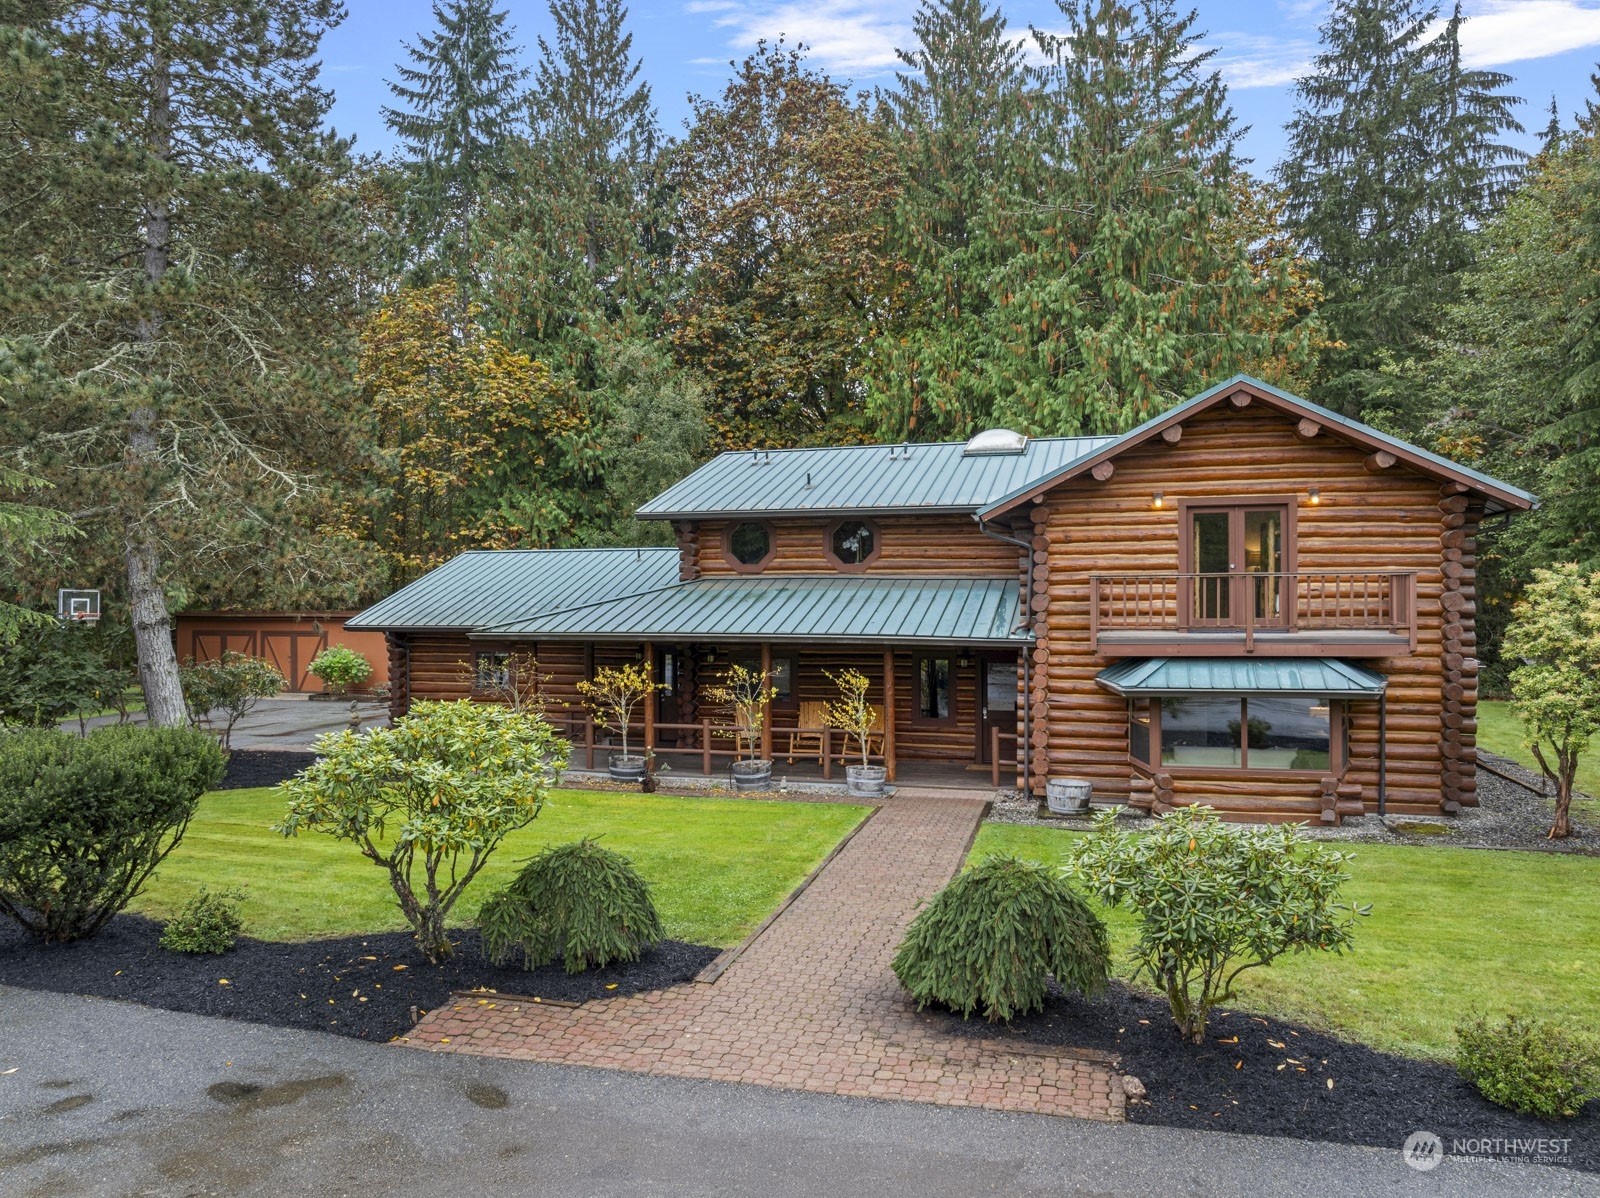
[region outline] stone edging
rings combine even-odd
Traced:
[[[881,805],[874,805],[870,810],[780,904],[743,940],[737,945],[725,950],[696,975],[693,982],[703,984],[714,984],[723,974],[804,892],[821,873],[843,850],[850,842],[882,809]]]

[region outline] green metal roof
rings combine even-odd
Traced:
[[[1015,630],[1020,618],[1016,578],[934,578],[834,576],[742,576],[696,580],[648,592],[477,629],[474,635],[527,637],[536,639],[780,641],[984,643],[1026,644],[1030,636]]]
[[[1204,407],[1244,383],[1315,419],[1320,424],[1342,429],[1358,440],[1385,446],[1419,467],[1465,482],[1490,497],[1490,513],[1536,505],[1536,495],[1402,440],[1247,375],[1239,374],[1215,385],[1119,437],[1102,439],[1102,443],[1073,461],[1062,463],[1040,477],[1022,481],[1005,493],[992,498],[976,513],[980,519],[991,517],[1037,489],[1062,479],[1088,464],[1089,460],[1113,457],[1124,448],[1147,438],[1155,429],[1179,422],[1195,409]]]
[[[557,608],[573,607],[624,594],[653,590],[674,582],[679,578],[679,552],[671,548],[594,549],[467,551],[348,620],[346,628],[390,630],[466,630],[488,622],[502,622]]]
[[[851,446],[724,453],[636,510],[637,517],[658,519],[765,514],[800,514],[970,512],[988,502],[1114,442],[1114,437],[1030,438],[1021,453],[964,453],[966,442]]]
[[[1376,697],[1382,694],[1388,682],[1384,675],[1335,658],[1155,658],[1122,660],[1097,675],[1098,684],[1119,695],[1188,694],[1206,692],[1324,696],[1357,696]]]

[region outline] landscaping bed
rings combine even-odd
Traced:
[[[1569,1139],[1563,1164],[1600,1173],[1600,1102],[1591,1102],[1577,1119],[1555,1123],[1513,1113],[1486,1101],[1448,1065],[1385,1054],[1299,1025],[1238,1011],[1215,1014],[1204,1046],[1183,1044],[1165,1003],[1113,982],[1102,998],[1093,1002],[1052,989],[1043,1011],[1015,1019],[1008,1028],[929,1009],[921,1016],[931,1027],[950,1035],[1099,1049],[1118,1053],[1123,1071],[1138,1078],[1148,1090],[1146,1100],[1128,1103],[1129,1121],[1167,1126],[1308,1139],[1397,1149],[1411,1132],[1424,1129],[1440,1136],[1448,1152],[1453,1139]]]
[[[131,1001],[158,1008],[385,1041],[409,1032],[419,1014],[448,1002],[452,991],[479,988],[569,1002],[621,996],[687,982],[719,954],[720,949],[668,940],[636,961],[569,976],[559,963],[532,971],[494,966],[480,955],[477,930],[456,931],[457,957],[439,966],[430,965],[418,954],[409,931],[287,943],[266,942],[242,936],[233,950],[221,955],[175,953],[158,947],[161,923],[136,915],[120,915],[93,939],[62,945],[42,945],[9,923],[0,927],[0,984]]]
[[[231,790],[274,786],[294,776],[317,760],[317,754],[310,752],[279,750],[235,750],[230,754],[226,773],[216,789]]]

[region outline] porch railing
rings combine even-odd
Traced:
[[[1257,632],[1336,632],[1363,631],[1409,636],[1415,620],[1415,571],[1303,571],[1290,573],[1198,573],[1094,575],[1091,579],[1091,637],[1110,632],[1170,633],[1239,632],[1249,641]]]
[[[637,747],[639,753],[649,752],[657,757],[698,757],[702,773],[712,775],[714,760],[735,760],[742,755],[734,745],[735,731],[725,724],[708,718],[692,723],[655,721],[650,743],[646,744],[646,730],[642,720],[629,724],[630,751]],[[571,764],[576,765],[580,760],[587,771],[596,769],[597,756],[620,748],[620,736],[611,744],[612,734],[596,722],[592,714],[582,708],[549,713],[551,720],[572,745]],[[854,750],[846,750],[843,734],[834,729],[802,729],[822,736],[822,778],[832,780],[835,761],[857,756]],[[661,743],[662,732],[688,734],[688,744],[666,745]],[[885,764],[884,754],[869,754],[871,764]],[[787,736],[789,728],[773,728],[772,736]],[[729,747],[716,747],[719,740]],[[773,757],[779,756],[774,746]]]

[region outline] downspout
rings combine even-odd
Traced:
[[[1387,760],[1386,735],[1387,724],[1386,715],[1386,689],[1379,696],[1378,716],[1379,720],[1378,739],[1378,813],[1381,818],[1386,815],[1386,782]]]
[[[1023,651],[1023,695],[1022,728],[1023,796],[1031,796],[1033,749],[1031,738],[1031,718],[1032,698],[1031,675],[1032,643]],[[993,539],[1019,547],[1025,554],[1023,611],[1024,628],[1030,628],[1032,619],[1033,577],[1032,543],[992,530],[981,516],[975,516],[982,534]]]

